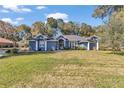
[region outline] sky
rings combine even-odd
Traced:
[[[77,5],[50,5],[46,6],[36,5],[19,5],[21,6],[13,5],[15,6],[11,5],[1,5],[0,8],[0,20],[11,23],[11,24],[16,25],[25,24],[29,26],[31,26],[34,22],[39,21],[46,22],[47,18],[52,17],[56,19],[62,18],[60,19],[62,19],[66,22],[71,21],[78,23],[85,23],[90,25],[95,26],[102,24],[102,20],[100,19],[96,19],[92,17],[92,15],[97,6],[89,5],[90,6],[86,5],[79,5],[81,6]]]

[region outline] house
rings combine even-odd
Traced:
[[[98,38],[97,36],[93,36],[86,38],[87,37],[82,37],[75,35],[61,35],[55,38],[50,38],[46,36],[40,34],[36,36],[30,40],[29,41],[29,49],[33,51],[47,51],[54,50],[52,51],[56,50],[71,49],[76,49],[78,47],[85,48],[87,50],[97,50],[99,49],[99,45]]]
[[[66,48],[71,49],[76,49],[74,48],[79,47],[89,50],[98,50],[98,46],[99,48],[98,43],[98,37],[97,36],[93,36],[86,38],[87,37],[82,37],[75,35],[65,35],[61,36],[58,38],[59,42],[59,46],[60,48],[62,44],[61,44],[63,41],[63,47],[62,45],[63,48],[62,49]]]
[[[53,38],[49,38],[46,36],[40,34],[36,36],[30,40],[29,41],[29,49],[35,51],[47,51],[54,50],[58,50],[58,41],[57,40]]]
[[[5,47],[13,47],[14,46],[14,42],[10,40],[3,38],[0,37],[0,47],[4,48]]]

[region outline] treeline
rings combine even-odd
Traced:
[[[61,19],[55,19],[51,17],[47,19],[46,23],[41,21],[34,22],[31,26],[25,25],[27,24],[22,24],[18,26],[14,26],[8,23],[1,21],[0,22],[0,37],[3,37],[17,42],[23,46],[27,46],[28,44],[28,40],[35,36],[39,34],[48,35],[46,36],[52,37],[55,33],[54,29],[60,29],[61,33],[65,35],[76,35],[83,36],[87,37],[95,34],[95,29],[91,26],[87,24],[84,23],[80,24],[70,21],[69,22],[65,22]]]
[[[124,6],[118,5],[120,6],[114,5],[116,6],[108,5],[109,6],[104,5],[102,6],[98,6],[94,12],[93,15],[93,17],[102,19],[104,23],[105,24],[97,27],[98,33],[96,33],[100,36],[101,40],[99,41],[101,41],[100,45],[101,47],[99,48],[109,49],[109,48],[114,51],[119,51],[124,50]]]
[[[74,23],[76,22],[68,21],[70,22],[65,22],[61,19],[57,19],[57,20],[51,17],[52,18],[48,18],[46,23],[39,21],[36,22],[32,24],[32,26],[30,27],[24,24],[22,24],[16,28],[16,32],[18,33],[22,31],[26,31],[24,32],[28,34],[29,35],[25,37],[28,38],[30,38],[30,36],[34,36],[40,33],[44,35],[53,36],[53,34],[54,34],[52,30],[54,29],[52,28],[59,28],[63,34],[74,35],[86,36],[90,36],[94,34],[95,32],[95,31],[91,26],[84,23],[80,24]],[[21,39],[20,37],[19,41]],[[22,38],[24,38],[23,36]]]
[[[0,37],[3,37],[11,39],[17,41],[17,42],[22,41],[27,41],[32,37],[40,33],[44,35],[53,36],[53,28],[59,28],[63,34],[74,35],[78,35],[87,37],[92,35],[96,35],[100,37],[100,49],[110,49],[114,51],[116,51],[124,49],[124,6],[115,6],[107,5],[109,6],[103,5],[102,6],[98,6],[94,12],[92,16],[95,18],[99,18],[102,19],[104,24],[102,25],[96,26],[98,27],[93,27],[89,25],[84,23],[80,24],[70,21],[69,22],[65,22],[61,19],[48,18],[46,23],[40,21],[33,23],[31,27],[28,26],[24,24],[22,24],[16,27],[4,22],[0,21]]]
[[[46,23],[42,22],[43,21],[38,21],[32,24],[32,26],[30,27],[25,24],[22,24],[18,26],[12,26],[11,24],[1,21],[0,22],[0,37],[3,37],[11,39],[16,41],[20,41],[25,39],[25,40],[29,39],[34,36],[38,34],[48,35],[49,36],[53,36],[54,32],[53,34],[53,28],[59,28],[64,35],[75,35],[86,36],[90,36],[95,34],[95,29],[91,26],[87,24],[84,23],[80,24],[70,21],[69,22],[65,22],[61,19],[57,19],[57,20],[51,17],[52,18],[48,18]]]

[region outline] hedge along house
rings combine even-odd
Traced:
[[[29,49],[32,51],[48,51],[52,50],[52,51],[56,50],[71,49],[77,49],[75,48],[79,47],[83,49],[90,50],[97,50],[99,49],[99,45],[98,38],[97,36],[92,36],[87,38],[78,36],[76,35],[61,35],[55,38],[50,38],[46,36],[40,34],[36,36],[29,41]]]

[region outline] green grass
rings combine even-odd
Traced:
[[[73,51],[67,51],[52,53],[36,53],[26,54],[11,56],[6,58],[0,59],[0,87],[124,87],[124,56],[119,54],[113,54],[109,51],[84,51],[80,50],[80,51],[75,50]]]

